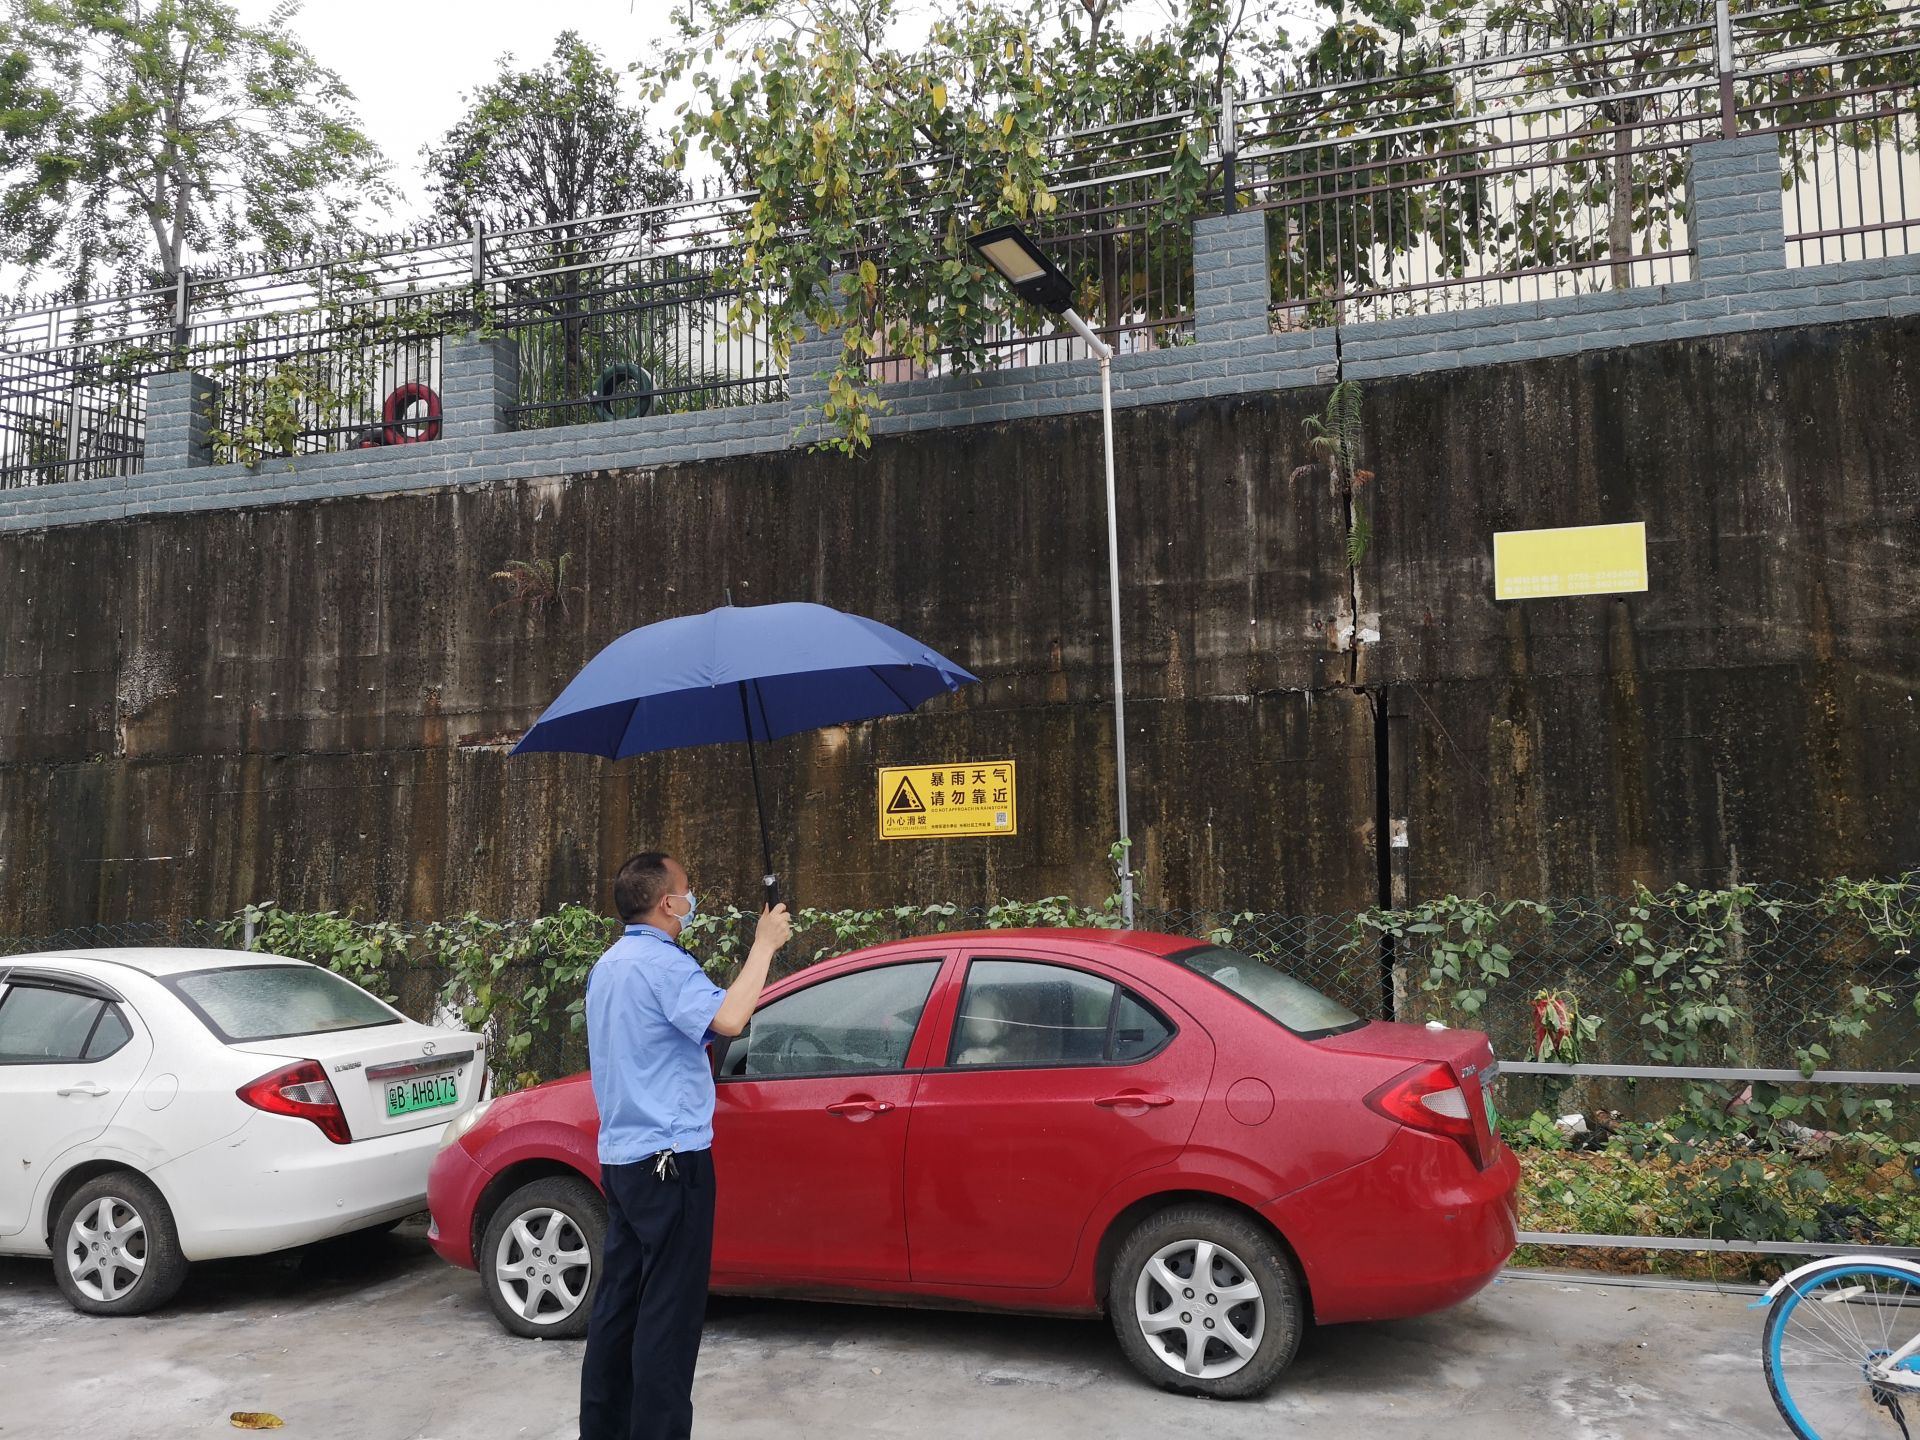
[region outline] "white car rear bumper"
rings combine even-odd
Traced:
[[[259,1114],[235,1134],[155,1169],[151,1175],[172,1208],[183,1253],[193,1261],[268,1253],[318,1241],[400,1218],[424,1208],[427,1176],[444,1126],[438,1123],[399,1135],[376,1137],[341,1146],[330,1142],[311,1122],[293,1117]]]

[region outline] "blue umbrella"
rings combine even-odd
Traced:
[[[661,750],[745,739],[749,749],[770,904],[778,898],[754,744],[811,729],[911,711],[926,700],[978,678],[902,632],[870,619],[814,604],[797,602],[754,606],[724,606],[700,615],[674,618],[635,629],[611,642],[580,671],[511,752],[559,751],[619,758]]]

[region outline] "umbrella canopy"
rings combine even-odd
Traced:
[[[724,608],[663,621],[628,632],[608,645],[577,674],[512,752],[563,751],[617,757],[727,741],[764,741],[819,727],[911,711],[926,700],[978,678],[891,626],[824,606],[797,602]]]
[[[674,618],[636,629],[613,641],[585,666],[511,752],[559,751],[617,757],[727,741],[748,741],[770,905],[778,896],[754,744],[805,730],[911,711],[926,700],[978,678],[900,631],[870,619],[814,604],[797,602],[745,607],[724,606],[701,615]]]

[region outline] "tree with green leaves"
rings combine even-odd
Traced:
[[[980,362],[983,323],[998,308],[1000,280],[966,250],[965,237],[973,227],[1050,215],[1057,203],[1046,187],[1046,139],[1060,104],[1057,80],[1039,63],[1035,37],[1000,8],[968,0],[934,21],[924,45],[908,51],[889,42],[895,0],[692,0],[678,15],[682,31],[653,74],[656,98],[678,84],[692,87],[675,132],[679,157],[696,145],[709,153],[734,185],[754,191],[742,238],[742,280],[730,319],[737,328],[765,331],[780,362],[812,326],[843,337],[842,359],[830,377],[823,415],[842,449],[869,444],[873,400],[865,366],[882,349],[921,364],[937,349],[953,351],[961,365]],[[856,277],[850,294],[836,283],[843,271]]]
[[[644,213],[687,198],[687,188],[651,127],[647,112],[623,91],[620,74],[574,32],[562,32],[544,64],[517,70],[510,55],[501,59],[497,76],[468,96],[467,109],[438,145],[423,147],[433,211],[461,228],[522,232],[497,248],[488,266],[518,308],[551,318],[551,323],[520,329],[522,364],[536,392],[583,398],[613,366],[644,366],[655,381],[690,379],[701,345],[673,307],[648,301],[681,292],[692,281],[682,259],[654,244],[666,226],[666,216]],[[554,412],[562,418],[592,418],[586,410]],[[597,321],[585,312],[588,295],[603,316]]]
[[[106,281],[129,288],[168,286],[188,265],[205,265],[251,251],[288,252],[353,236],[367,205],[385,201],[384,162],[356,122],[349,90],[292,36],[298,0],[284,0],[259,25],[247,24],[225,0],[9,0],[0,27],[0,259],[55,278],[71,293]]]
[[[1210,115],[1219,77],[1249,25],[1242,0],[1189,0],[1157,34],[1125,41],[1116,30],[1117,0],[963,0],[939,14],[910,48],[896,41],[897,0],[688,0],[677,13],[679,32],[651,72],[656,97],[690,89],[673,135],[680,155],[702,148],[735,186],[752,192],[735,325],[766,330],[782,360],[793,341],[815,326],[845,341],[823,405],[832,443],[852,451],[868,443],[875,402],[867,364],[882,351],[918,368],[939,355],[960,371],[991,362],[990,331],[1009,309],[1003,282],[966,247],[968,234],[1006,221],[1102,237],[1064,262],[1091,319],[1111,329],[1168,308],[1168,285],[1190,285],[1187,224],[1207,186],[1205,125],[1166,122],[1113,131],[1106,122],[1204,103]],[[1151,194],[1121,193],[1101,178],[1145,159],[1160,175]],[[854,276],[851,295],[829,285],[838,273]],[[1071,205],[1063,207],[1056,180],[1070,187]]]
[[[1487,241],[1492,206],[1488,190],[1475,175],[1480,163],[1472,120],[1458,104],[1450,52],[1437,35],[1400,33],[1365,18],[1337,18],[1296,50],[1252,124],[1261,154],[1241,168],[1243,181],[1268,210],[1270,261],[1275,299],[1286,308],[1282,323],[1308,327],[1339,323],[1351,302],[1391,292],[1406,279],[1403,265],[1411,257],[1434,276],[1464,276]]]
[[[494,230],[515,226],[586,226],[598,234],[612,227],[592,224],[596,217],[674,202],[685,195],[684,184],[650,125],[647,112],[624,94],[620,75],[574,31],[562,32],[545,63],[518,70],[511,55],[501,57],[497,76],[466,96],[467,108],[438,144],[422,147],[433,212],[459,225],[479,222]]]

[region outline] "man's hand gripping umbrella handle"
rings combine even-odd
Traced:
[[[716,1035],[736,1037],[744,1031],[759,1001],[773,957],[792,935],[792,923],[786,905],[767,906],[758,920],[752,947],[738,975],[729,987],[711,1026]]]

